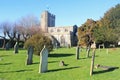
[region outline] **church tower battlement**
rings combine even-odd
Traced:
[[[48,27],[55,27],[55,15],[48,12],[49,11],[44,11],[41,15],[41,23],[40,24],[42,25],[40,25],[43,32],[48,32]]]

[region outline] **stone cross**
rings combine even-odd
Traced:
[[[44,47],[40,53],[40,62],[39,69],[39,73],[43,73],[47,71],[48,69],[48,53],[49,53],[47,48],[44,46]]]
[[[28,48],[27,55],[27,60],[26,65],[28,65],[32,64],[32,61],[34,49],[33,46],[31,46]]]
[[[90,70],[90,76],[92,76],[94,67],[95,56],[95,52],[96,46],[95,41],[91,46],[92,50],[93,48],[92,57]]]

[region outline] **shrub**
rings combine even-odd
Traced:
[[[27,48],[30,46],[33,46],[34,48],[34,54],[39,55],[40,55],[40,51],[43,49],[44,45],[47,47],[48,51],[52,51],[53,47],[51,39],[49,37],[42,34],[36,34],[34,35],[26,41],[24,45],[26,49]]]

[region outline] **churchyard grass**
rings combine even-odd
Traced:
[[[100,69],[94,69],[94,73],[91,77],[90,75],[90,71],[91,57],[90,58],[86,58],[86,52],[84,48],[80,54],[80,59],[76,60],[76,58],[75,54],[76,48],[74,47],[72,48],[66,48],[54,49],[50,54],[48,58],[48,72],[44,73],[38,73],[39,71],[39,65],[40,57],[35,55],[33,57],[33,64],[31,65],[26,65],[27,51],[25,50],[19,50],[19,53],[14,55],[13,50],[6,51],[1,49],[0,50],[0,80],[119,80],[120,78],[120,68],[112,71],[107,71]],[[111,66],[120,67],[120,48],[110,48],[107,53],[106,49],[101,49],[101,51],[100,52],[98,48],[96,51],[95,60],[95,64],[99,64],[107,66]],[[59,62],[64,60],[65,66],[59,66]],[[91,56],[92,56],[91,52],[90,55]]]

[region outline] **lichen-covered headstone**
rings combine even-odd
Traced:
[[[28,48],[27,55],[27,60],[26,65],[28,65],[32,64],[32,61],[34,49],[33,46],[31,46]]]
[[[44,47],[40,53],[40,62],[39,69],[39,73],[43,73],[47,71],[48,69],[48,53],[49,53],[47,48],[44,46]]]

